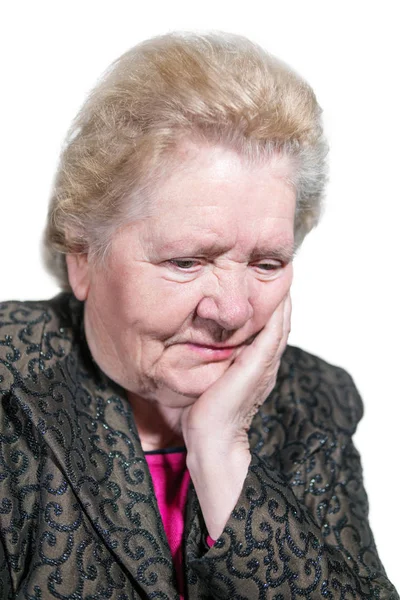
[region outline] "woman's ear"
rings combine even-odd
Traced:
[[[89,288],[89,266],[87,254],[66,254],[66,260],[69,282],[74,294],[78,300],[84,301],[87,299]]]

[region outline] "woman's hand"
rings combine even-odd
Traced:
[[[224,374],[192,405],[186,409],[182,419],[182,426],[185,442],[188,449],[198,440],[203,441],[214,436],[224,443],[237,443],[245,439],[247,444],[247,433],[254,415],[274,387],[281,357],[286,346],[290,327],[291,305],[290,297],[288,294],[277,308],[266,325],[249,346],[244,347]]]
[[[244,347],[227,371],[192,405],[185,410],[182,416],[182,431],[188,452],[187,463],[200,503],[209,534],[214,539],[220,536],[227,521],[239,497],[250,461],[250,454],[247,433],[254,415],[270,393],[274,387],[281,357],[286,346],[290,328],[291,304],[288,294],[277,308],[264,328],[249,346]]]

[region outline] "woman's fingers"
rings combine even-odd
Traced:
[[[229,397],[229,404],[233,409],[233,404],[239,405],[247,402],[251,402],[253,394],[262,394],[263,386],[268,394],[273,387],[281,356],[286,346],[288,336],[290,329],[291,302],[288,295],[277,308],[266,325],[250,345],[245,348],[230,367],[218,381],[205,392],[207,396],[215,392],[220,398],[224,396]],[[254,402],[259,399],[254,398]]]
[[[285,349],[290,328],[291,301],[288,295],[276,309],[266,325],[260,332],[250,345],[246,347],[227,370],[189,409],[185,420],[186,434],[205,436],[211,435],[214,430],[225,439],[230,437],[235,438],[242,433],[246,432],[255,413],[260,405],[267,397],[274,387],[282,353]]]
[[[289,333],[290,333],[291,311],[291,299],[289,293],[282,301],[272,315],[268,322],[249,346],[244,349],[235,361],[234,365],[238,368],[243,368],[249,362],[254,369],[254,367],[263,368],[267,364],[277,358],[280,359],[286,346]]]

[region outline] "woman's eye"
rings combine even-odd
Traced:
[[[167,262],[180,269],[184,270],[188,270],[198,266],[199,262],[199,261],[188,259],[172,259]]]
[[[283,266],[279,263],[269,262],[265,262],[263,263],[259,263],[255,266],[258,266],[256,267],[264,271],[273,271],[278,269],[282,267]]]

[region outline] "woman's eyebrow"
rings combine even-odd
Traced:
[[[160,250],[167,252],[181,253],[192,256],[202,255],[211,256],[217,256],[227,252],[231,249],[217,241],[208,243],[204,242],[194,243],[190,240],[175,240],[164,244]],[[254,261],[268,258],[281,261],[287,263],[292,261],[294,256],[293,244],[289,242],[285,243],[269,244],[254,248],[250,255],[249,260]]]
[[[255,248],[251,255],[250,260],[255,261],[260,260],[268,258],[270,259],[279,260],[283,262],[288,263],[292,261],[294,257],[294,249],[293,244],[289,243],[283,244],[277,244],[265,246],[261,248]]]
[[[195,242],[193,239],[189,238],[185,239],[174,240],[167,242],[161,246],[161,251],[179,253],[181,252],[185,254],[196,255],[202,254],[213,255],[218,255],[228,250],[218,241],[208,243],[203,241]]]

